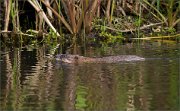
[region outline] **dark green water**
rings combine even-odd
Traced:
[[[1,46],[0,70],[1,82],[0,106],[1,111],[8,110],[38,111],[51,110],[81,110],[112,111],[123,110],[132,111],[141,110],[145,111],[152,110],[169,110],[176,111],[180,110],[179,95],[179,83],[180,75],[179,71],[180,55],[180,44],[174,44],[155,42],[143,42],[139,44],[133,44],[119,45],[115,47],[97,48],[87,48],[85,55],[90,57],[126,54],[132,54],[147,58],[149,58],[145,61],[110,64],[66,64],[46,59],[46,56],[51,52],[50,47],[46,46],[27,47],[17,48],[12,48]],[[82,49],[78,48],[74,51],[82,55]],[[72,53],[74,49],[65,51]],[[61,52],[61,48],[59,48],[59,52]]]

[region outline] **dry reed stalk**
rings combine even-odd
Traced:
[[[19,16],[19,11],[18,6],[19,8],[18,4],[18,0],[14,0],[14,1],[11,5],[11,14],[13,26],[13,31],[17,33],[18,32],[20,31],[20,27]]]
[[[66,1],[67,6],[68,10],[68,14],[70,19],[71,27],[73,31],[74,35],[75,34],[77,33],[77,29],[76,18],[75,19],[76,14],[75,5],[75,1],[73,0],[68,0],[70,1]]]
[[[88,6],[85,11],[85,18],[84,16],[85,19],[84,20],[86,32],[89,33],[91,31],[92,27],[92,21],[94,18],[95,13],[97,10],[99,0],[93,0],[95,1],[91,1],[88,5]]]
[[[72,35],[73,33],[72,28],[70,26],[64,18],[64,17],[57,13],[57,11],[55,11],[52,7],[47,4],[42,0],[40,1],[53,12],[55,16],[57,16],[65,26],[70,32]]]
[[[47,6],[47,11],[50,18],[53,18],[52,13],[52,12]],[[50,0],[45,0],[45,3],[49,5],[50,7]]]
[[[170,38],[180,38],[180,34],[178,34],[174,35],[162,36],[149,37],[137,38],[131,38],[133,39],[146,40],[157,39]]]
[[[88,33],[91,29],[91,24],[96,11],[98,5],[97,4],[99,0],[90,1],[84,0],[80,0],[77,4],[75,0],[61,0],[61,2],[64,8],[64,11],[68,19],[69,20],[65,20],[63,14],[59,14],[50,6],[43,1],[45,0],[41,0],[41,2],[53,12],[61,21],[65,26],[71,33],[71,34],[75,34],[79,33],[79,32],[82,27],[82,23],[84,23],[84,27]]]
[[[10,15],[11,4],[11,0],[6,0],[4,1],[5,5],[5,18],[4,31],[8,31],[9,21],[10,17],[9,19]]]
[[[109,22],[110,19],[110,12],[111,4],[111,0],[108,0],[107,3],[106,13],[106,17]]]
[[[32,0],[28,0],[28,1],[34,8],[38,13],[40,17],[42,17],[50,27],[57,35],[57,36],[61,36],[60,35],[56,30],[51,23],[42,9],[40,5],[37,0],[33,0],[32,2]]]

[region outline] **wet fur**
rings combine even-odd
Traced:
[[[59,60],[66,63],[114,63],[123,62],[138,61],[143,61],[146,59],[135,55],[125,55],[111,56],[95,58],[81,56],[77,55],[64,54],[60,54],[56,56],[56,60]]]

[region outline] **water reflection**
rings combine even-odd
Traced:
[[[57,61],[47,59],[46,56],[48,52],[46,47],[44,46],[39,47],[30,51],[25,48],[15,48],[11,50],[5,48],[3,51],[1,65],[1,94],[0,98],[1,110],[125,110],[129,111],[140,110],[177,110],[179,106],[179,68],[179,54],[178,50],[179,46],[168,46],[164,47],[149,46],[143,47],[143,46],[136,49],[134,47],[127,47],[123,46],[113,51],[104,52],[105,55],[120,54],[132,54],[141,55],[150,58],[170,58],[168,59],[152,59],[142,62],[119,63],[115,64],[75,64],[64,64]],[[91,48],[90,56],[99,55],[99,50],[94,50],[94,53]],[[148,52],[147,47],[148,47],[150,52]]]

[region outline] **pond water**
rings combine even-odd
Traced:
[[[82,51],[82,48],[70,49],[63,51],[61,47],[57,49],[57,52],[70,53],[74,52],[78,54],[90,57],[95,57],[114,55],[120,55],[124,54],[137,55],[146,58],[146,61],[124,62],[109,64],[92,63],[88,64],[67,64],[52,60],[47,59],[47,57],[51,52],[53,48],[45,45],[37,46],[27,46],[19,48],[16,48],[1,46],[0,70],[1,82],[0,106],[1,111],[8,110],[22,110],[26,111],[35,110],[41,111],[42,110],[96,110],[100,111],[125,110],[129,111],[140,110],[146,111],[149,110],[180,110],[179,99],[179,83],[180,75],[179,77],[180,50],[180,43],[170,43],[156,42],[150,41],[152,42],[129,43],[112,47],[94,48],[86,48],[86,51]]]

